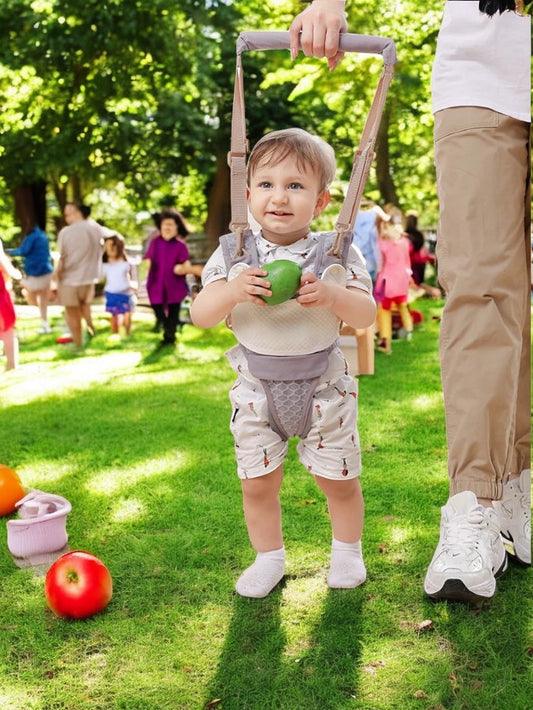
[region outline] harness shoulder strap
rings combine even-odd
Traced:
[[[327,267],[333,264],[340,264],[346,266],[349,251],[353,236],[352,232],[345,232],[342,237],[341,249],[339,256],[334,252],[333,247],[339,236],[336,231],[322,233],[318,241],[318,246],[316,254],[315,273],[319,279]],[[305,263],[303,267],[305,270]]]
[[[252,231],[248,229],[241,234],[234,232],[221,236],[219,241],[221,246],[227,270],[228,273],[232,266],[238,263],[244,263],[251,267],[259,266],[259,260],[256,243]]]

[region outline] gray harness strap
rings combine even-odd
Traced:
[[[285,355],[281,356],[256,353],[240,344],[241,348],[246,357],[250,373],[260,381],[265,391],[269,409],[269,425],[285,440],[295,436],[305,437],[311,427],[312,417],[312,400],[319,378],[327,369],[329,362],[329,355],[333,347],[303,355]],[[260,265],[255,238],[250,229],[243,233],[242,253],[236,254],[237,235],[233,233],[221,237],[220,242],[228,272],[235,263],[244,263],[251,267]],[[339,263],[345,265],[351,242],[351,234],[344,237],[340,258],[331,254],[331,246],[337,236],[335,232],[322,234],[319,251],[315,256],[315,272],[319,277],[330,264]],[[305,272],[306,261],[303,268]]]

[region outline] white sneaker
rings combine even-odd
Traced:
[[[501,533],[507,552],[518,562],[525,565],[531,565],[531,469],[522,470],[520,477],[506,483],[504,489],[502,500],[493,503],[495,509],[499,518]]]
[[[499,521],[495,511],[480,505],[474,493],[469,490],[452,496],[442,510],[439,542],[423,583],[425,592],[432,599],[448,599],[462,601],[478,601],[491,598],[496,590],[496,579],[507,569],[507,556],[500,533]]]
[[[42,322],[42,324],[38,331],[38,334],[49,334],[53,331],[52,330],[50,326],[47,322]]]

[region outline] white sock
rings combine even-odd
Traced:
[[[342,542],[333,538],[331,552],[331,557],[330,570],[327,579],[328,586],[331,588],[337,588],[344,589],[357,587],[363,583],[366,579],[366,570],[362,556],[361,547],[361,542],[349,543]]]
[[[280,549],[262,553],[257,553],[256,559],[252,565],[245,570],[237,582],[235,588],[238,594],[245,597],[258,598],[266,597],[282,579],[284,575],[285,563],[285,548],[281,547]]]

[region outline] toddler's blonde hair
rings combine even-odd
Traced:
[[[268,133],[257,142],[252,151],[248,161],[247,172],[248,184],[257,167],[273,165],[289,157],[294,158],[299,169],[311,170],[319,179],[321,186],[321,191],[327,190],[335,178],[336,170],[336,160],[334,150],[326,141],[299,128],[289,128]]]
[[[402,235],[403,231],[400,225],[392,222],[384,223],[381,228],[381,238],[393,241],[398,240]]]

